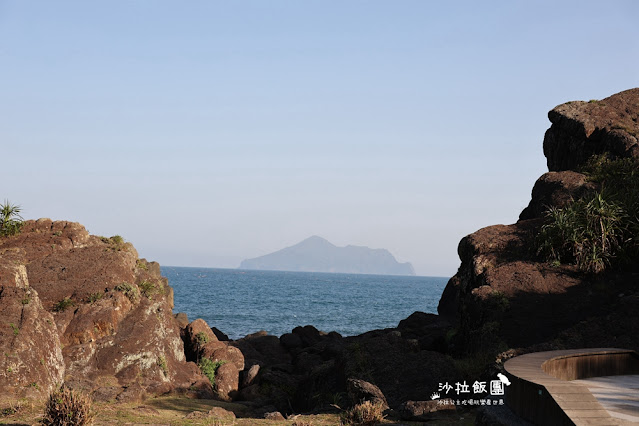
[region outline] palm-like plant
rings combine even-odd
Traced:
[[[19,233],[23,223],[23,219],[20,214],[21,210],[20,206],[11,204],[7,199],[3,204],[0,204],[0,236],[10,236]]]

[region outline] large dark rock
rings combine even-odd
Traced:
[[[588,182],[587,177],[583,174],[571,171],[565,171],[561,172],[550,172],[546,173],[539,178],[535,184],[532,191],[532,198],[528,206],[524,209],[520,215],[519,220],[524,220],[538,218],[542,217],[549,207],[554,207],[561,208],[584,195],[588,192],[594,190],[595,186],[592,182]]]
[[[543,175],[534,186],[531,201],[516,224],[489,226],[463,238],[458,248],[461,265],[444,290],[437,311],[455,326],[456,334],[451,336],[448,348],[459,354],[496,353],[508,347],[548,346],[552,347],[619,346],[616,342],[632,348],[639,346],[639,339],[634,326],[638,321],[638,310],[625,309],[624,301],[632,300],[637,293],[637,277],[630,272],[609,272],[596,276],[583,273],[573,266],[548,264],[536,254],[536,239],[544,222],[543,213],[549,206],[562,207],[589,191],[597,189],[584,175],[574,171],[594,155],[605,153],[613,157],[639,158],[639,89],[631,89],[600,101],[572,102],[558,106],[548,114],[552,124],[545,135],[544,150],[551,172]],[[624,312],[625,321],[621,319],[620,312]]]
[[[548,116],[552,124],[545,135],[543,145],[549,171],[575,170],[580,165],[587,161],[590,156],[607,152],[620,157],[639,158],[639,125],[638,121],[639,111],[639,87],[621,92],[599,101],[584,102],[584,101],[569,102],[558,106],[549,112]]]
[[[397,328],[401,333],[402,337],[409,339],[413,339],[417,340],[421,349],[428,350],[434,350],[442,352],[446,351],[446,335],[450,327],[450,323],[438,315],[421,312],[414,312],[407,319],[401,320]]]
[[[381,404],[385,410],[389,408],[389,407],[385,397],[380,389],[376,386],[368,382],[363,380],[351,378],[347,380],[347,390],[350,401],[354,405],[359,404],[365,401],[369,401],[376,404]]]

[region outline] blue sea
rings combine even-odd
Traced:
[[[325,332],[336,331],[344,336],[356,335],[375,329],[394,327],[403,319],[416,311],[436,313],[437,305],[448,279],[443,277],[392,276],[373,275],[244,270],[180,267],[161,267],[162,274],[168,278],[170,285],[174,288],[175,312],[186,312],[190,321],[201,318],[234,339],[262,330],[277,336],[287,333],[297,326],[311,325]]]

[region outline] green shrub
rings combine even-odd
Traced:
[[[373,403],[369,401],[364,401],[363,403],[355,405],[355,406],[341,414],[340,418],[342,425],[375,425],[381,423],[385,417],[383,413],[384,411],[384,405],[380,402]]]
[[[72,299],[68,298],[70,297],[66,297],[60,301],[56,304],[54,305],[53,310],[56,312],[62,312],[69,308],[70,307],[74,306],[75,304]]]
[[[205,344],[209,342],[209,337],[204,332],[200,332],[196,334],[196,343],[198,347],[198,349],[202,348]]]
[[[212,386],[216,385],[215,384],[215,374],[218,368],[227,362],[223,360],[217,361],[213,361],[208,358],[203,358],[198,362],[198,366],[202,372],[209,380]]]
[[[108,238],[106,237],[100,237],[101,241],[112,246],[108,249],[106,249],[106,251],[111,250],[115,251],[119,251],[123,248],[125,243],[124,239],[120,236],[116,235]]]
[[[143,270],[148,270],[148,266],[147,263],[140,259],[137,259],[136,263],[136,267]]]
[[[164,294],[164,290],[163,286],[159,283],[155,283],[151,281],[145,280],[138,285],[143,295],[152,300],[155,294]]]
[[[16,235],[20,232],[23,225],[23,220],[20,215],[21,207],[17,205],[13,205],[7,200],[2,204],[0,204],[0,237]]]
[[[90,397],[66,388],[62,387],[50,394],[45,408],[45,412],[42,421],[43,425],[57,426],[68,425],[91,425],[93,422],[94,414],[91,409],[91,401]]]
[[[546,222],[542,227],[537,239],[537,252],[554,264],[561,263],[573,263],[582,271],[598,273],[608,268],[636,263],[639,259],[639,163],[630,159],[611,159],[605,156],[593,157],[581,170],[599,187],[598,191],[589,193],[562,208],[551,207],[546,213]]]
[[[137,301],[139,297],[138,290],[137,288],[130,284],[126,282],[123,282],[115,287],[115,290],[123,292],[128,299],[133,303]]]
[[[168,376],[168,367],[166,359],[164,355],[160,355],[157,359],[157,364],[161,369],[164,375],[164,376]]]
[[[105,293],[100,292],[96,292],[89,295],[88,300],[88,302],[92,304],[99,300],[103,298],[104,294]]]

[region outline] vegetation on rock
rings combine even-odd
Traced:
[[[11,204],[7,199],[3,204],[0,204],[0,237],[15,235],[19,233],[23,224],[23,219],[20,215],[21,210],[20,206]]]
[[[54,305],[53,310],[56,312],[62,312],[66,310],[66,309],[75,305],[74,301],[68,297],[66,297],[60,301],[56,304]]]
[[[139,297],[138,289],[130,284],[126,282],[122,282],[122,283],[116,286],[115,289],[116,291],[120,291],[124,293],[127,298],[133,303],[135,303]]]
[[[227,362],[223,360],[218,361],[214,361],[208,358],[204,357],[198,363],[198,365],[203,374],[208,378],[212,386],[215,386],[215,375],[218,368]]]
[[[542,226],[537,242],[538,253],[543,254],[550,262],[574,263],[582,271],[598,273],[610,268],[619,268],[636,262],[639,258],[639,163],[632,159],[612,159],[604,155],[592,158],[581,170],[593,182],[597,184],[598,191],[588,193],[563,208],[551,207],[546,214],[546,224]]]

